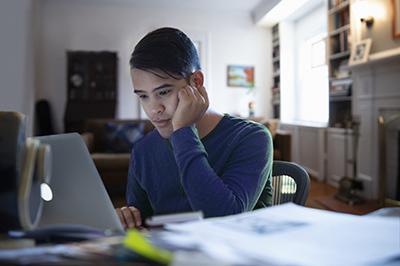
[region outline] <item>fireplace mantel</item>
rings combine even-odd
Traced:
[[[353,80],[353,114],[359,116],[361,121],[360,128],[360,138],[358,154],[358,177],[364,181],[365,189],[362,196],[371,199],[377,199],[379,186],[379,170],[378,123],[378,117],[381,109],[395,109],[400,107],[400,48],[390,50],[371,55],[366,63],[355,65],[351,67]]]
[[[385,64],[393,62],[399,62],[400,58],[400,47],[398,48],[392,49],[372,54],[368,57],[368,61],[350,66],[350,69],[354,71],[355,70],[366,67],[369,67],[374,65],[378,65]]]

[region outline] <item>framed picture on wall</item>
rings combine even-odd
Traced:
[[[393,38],[400,38],[400,0],[392,0],[393,9],[392,7],[393,13],[393,26],[392,24],[393,30]]]
[[[368,59],[369,54],[371,46],[371,39],[365,39],[355,43],[352,48],[350,57],[349,61],[349,65],[354,65],[362,63],[365,63]]]
[[[232,87],[253,88],[255,83],[254,78],[254,66],[248,66],[232,65],[228,65],[227,68],[227,86]]]

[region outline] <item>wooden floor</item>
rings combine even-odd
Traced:
[[[378,209],[379,207],[378,203],[373,201],[367,201],[361,204],[354,205],[350,205],[336,199],[335,196],[337,189],[330,185],[323,182],[316,181],[315,179],[311,178],[311,185],[309,195],[306,204],[309,207],[340,212],[353,214],[357,214],[362,215]]]

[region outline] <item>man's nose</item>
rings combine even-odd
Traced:
[[[153,100],[151,104],[151,110],[150,108],[152,115],[156,115],[161,114],[164,112],[165,108],[163,104],[159,101],[157,100]]]

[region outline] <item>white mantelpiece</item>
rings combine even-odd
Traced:
[[[360,135],[358,157],[358,177],[363,180],[365,188],[363,192],[363,197],[376,199],[378,196],[379,182],[378,127],[378,118],[380,111],[388,109],[395,109],[400,107],[400,49],[394,49],[382,53],[371,55],[369,60],[366,64],[357,65],[352,67],[353,86],[353,114],[360,117]]]

